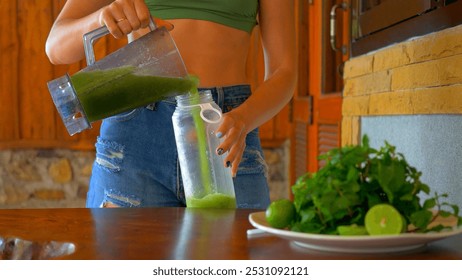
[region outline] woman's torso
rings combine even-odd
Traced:
[[[171,34],[186,65],[188,72],[199,77],[201,87],[223,86],[247,83],[246,70],[246,63],[250,40],[250,32],[207,20],[189,19],[166,19],[175,26],[174,27]],[[134,33],[132,38],[136,38],[148,31],[143,30]]]

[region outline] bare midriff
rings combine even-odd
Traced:
[[[184,61],[189,74],[199,77],[200,81],[200,87],[207,87],[243,84],[249,83],[246,77],[246,65],[250,36],[247,32],[235,29],[219,24],[207,21],[183,19],[176,19],[174,20],[167,20],[175,26],[170,32],[177,46]],[[137,38],[146,32],[146,30],[135,32],[132,38]]]

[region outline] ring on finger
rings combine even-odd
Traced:
[[[122,19],[117,19],[116,21],[117,23],[127,20],[127,18],[120,18]]]

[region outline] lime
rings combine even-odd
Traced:
[[[295,212],[296,214],[295,208],[291,200],[285,199],[280,199],[272,202],[270,204],[266,210],[265,214],[267,222],[269,223],[269,225],[275,228],[284,228],[290,225],[290,224],[295,217]]]
[[[400,234],[403,230],[405,224],[405,220],[403,223],[403,218],[399,211],[390,204],[377,204],[369,209],[365,217],[365,225],[367,232],[371,235],[387,235]]]
[[[342,225],[337,227],[337,232],[338,230],[339,235],[368,235],[368,233],[365,227],[366,226],[358,226],[357,224],[354,224],[350,225]]]
[[[406,218],[402,215],[401,214],[403,225],[403,227],[401,233],[403,233],[407,232],[408,228],[408,224]]]

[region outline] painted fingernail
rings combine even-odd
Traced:
[[[216,135],[217,138],[221,138],[222,137],[222,133],[221,132],[217,132]]]
[[[217,153],[218,155],[222,155],[224,151],[222,148],[218,148],[220,149],[217,149]]]
[[[231,162],[229,161],[227,161],[226,164],[227,167],[230,167],[231,166]]]

